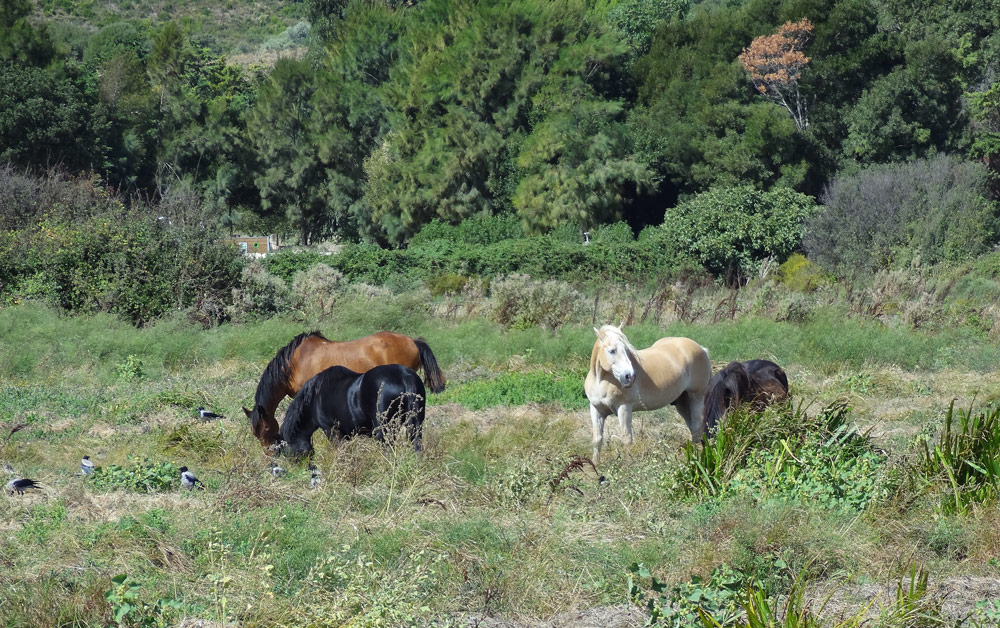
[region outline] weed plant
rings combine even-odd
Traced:
[[[965,512],[972,504],[994,502],[1000,494],[1000,407],[989,408],[976,412],[970,407],[968,411],[958,410],[958,426],[955,426],[954,399],[948,408],[937,444],[932,448],[923,440],[923,457],[920,469],[928,479],[935,480],[945,476],[949,493],[942,502],[944,512]]]

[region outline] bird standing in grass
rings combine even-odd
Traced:
[[[8,482],[6,486],[9,494],[13,495],[15,492],[20,495],[23,495],[26,490],[33,489],[41,490],[42,486],[32,479],[28,479],[14,478]]]
[[[179,468],[181,473],[180,478],[182,487],[191,490],[196,487],[200,490],[204,490],[204,485],[192,472],[191,473],[185,465]]]
[[[204,420],[216,419],[216,418],[220,419],[224,418],[224,416],[211,411],[207,410],[203,407],[198,407],[197,409],[199,417]]]
[[[311,475],[310,482],[310,488],[314,489],[318,487],[321,481],[321,473],[319,469],[314,465],[309,465],[310,475]]]
[[[96,468],[94,463],[90,459],[89,455],[85,455],[81,460],[81,475],[86,476],[93,474]]]

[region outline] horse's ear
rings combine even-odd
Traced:
[[[618,326],[618,328],[620,331],[623,327],[625,321],[623,318]]]
[[[248,418],[249,418],[252,416],[252,412],[244,407],[242,409]]]
[[[600,336],[600,330],[599,332],[598,328],[594,327],[593,329],[598,336]]]

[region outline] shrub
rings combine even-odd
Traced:
[[[582,295],[564,282],[558,280],[536,281],[525,275],[516,274],[499,279],[491,283],[491,292],[490,317],[504,326],[522,329],[538,326],[553,330],[578,317],[584,306]]]
[[[799,253],[794,253],[783,263],[778,267],[777,280],[790,289],[800,292],[811,292],[823,285],[829,283],[830,279],[820,266],[809,260],[803,255]]]
[[[267,272],[259,262],[252,261],[244,268],[241,278],[240,286],[232,289],[232,301],[226,310],[230,319],[239,322],[272,316],[286,310],[290,303],[290,292],[285,282]]]
[[[756,273],[762,261],[768,258],[785,259],[800,246],[804,221],[816,212],[816,205],[811,198],[783,187],[765,192],[747,186],[731,188],[714,188],[667,211],[661,229],[669,243],[688,257],[698,262],[711,272],[718,275],[735,272],[745,275]]]
[[[442,240],[454,243],[483,246],[497,243],[503,240],[521,238],[525,235],[518,218],[512,214],[503,214],[498,216],[481,215],[473,216],[455,225],[448,224],[438,219],[434,219],[422,228],[410,241],[410,248],[418,247],[436,240]]]
[[[176,309],[227,299],[231,288],[237,284],[243,260],[236,251],[220,245],[212,232],[204,229],[204,219],[196,202],[180,193],[164,197],[158,206],[129,205],[88,179],[60,179],[54,175],[33,181],[0,171],[0,190],[6,177],[16,184],[0,202],[9,202],[16,217],[13,229],[0,238],[0,288],[8,301],[37,297],[70,311],[82,313],[109,312],[141,325]]]
[[[981,165],[962,161],[957,158],[942,155],[903,164],[875,165],[855,174],[838,177],[828,186],[821,197],[823,209],[807,221],[803,244],[809,256],[826,268],[844,275],[874,272],[881,269],[902,268],[918,257],[924,263],[967,259],[986,252],[995,239],[998,229],[996,204],[987,200],[988,173]]]
[[[345,287],[344,277],[341,272],[323,263],[317,263],[307,270],[298,272],[294,277],[292,287],[292,293],[308,317],[312,318],[322,318],[332,311],[334,306]]]
[[[932,478],[945,477],[949,489],[941,504],[945,512],[963,512],[973,503],[994,502],[1000,495],[1000,407],[975,412],[959,410],[957,430],[955,431],[954,400],[948,409],[938,443],[931,449],[924,440],[922,462],[920,469],[925,477]]]
[[[261,263],[267,272],[282,279],[291,285],[296,274],[307,270],[313,267],[323,259],[319,254],[312,252],[299,252],[288,250],[283,250],[269,255],[263,259]]]

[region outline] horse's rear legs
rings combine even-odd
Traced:
[[[692,442],[698,443],[704,441],[704,432],[705,428],[703,420],[703,416],[704,394],[691,391],[684,391],[673,404],[676,409],[685,421],[691,433]]]

